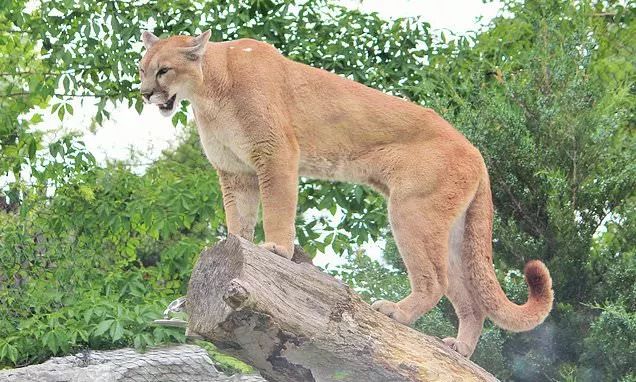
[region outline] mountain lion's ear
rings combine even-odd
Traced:
[[[153,45],[159,41],[160,41],[160,38],[156,36],[152,33],[148,31],[144,31],[142,35],[142,40],[146,49],[150,49]]]
[[[193,39],[193,45],[190,47],[184,49],[184,52],[187,58],[194,61],[198,59],[202,56],[204,52],[211,35],[211,31],[207,29],[207,31],[201,34]]]

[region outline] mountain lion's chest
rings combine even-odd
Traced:
[[[197,127],[202,145],[207,158],[216,169],[233,173],[254,173],[254,170],[249,161],[249,157],[250,145],[246,138],[241,135],[239,123],[229,111],[219,110],[214,113],[197,112],[195,109],[195,118]]]

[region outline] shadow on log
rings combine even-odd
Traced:
[[[346,285],[307,262],[296,263],[275,255],[241,238],[230,235],[228,239],[203,252],[192,273],[187,296],[188,333],[195,333],[216,344],[219,348],[257,368],[266,379],[277,382],[332,381],[392,381],[497,381],[494,377],[478,366],[446,347],[441,341],[400,324],[373,310]]]

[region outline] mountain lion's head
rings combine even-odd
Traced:
[[[139,68],[141,80],[141,93],[145,102],[158,105],[162,115],[169,116],[176,110],[181,100],[189,98],[194,85],[198,84],[202,79],[201,60],[210,36],[210,30],[196,37],[184,36],[173,36],[162,39],[147,31],[142,34],[142,40],[147,51],[140,62]]]

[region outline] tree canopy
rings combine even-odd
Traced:
[[[211,28],[214,42],[246,37],[268,41],[290,58],[346,76],[367,85],[438,110],[482,151],[490,172],[496,210],[494,244],[496,270],[507,294],[519,303],[527,297],[521,271],[525,262],[536,257],[547,263],[554,280],[556,306],[545,324],[528,333],[511,334],[488,325],[473,360],[502,379],[527,380],[636,380],[636,249],[635,64],[634,2],[545,0],[536,2],[505,1],[503,13],[482,30],[463,36],[435,35],[423,18],[389,20],[343,7],[330,0],[96,1],[21,2],[0,0],[0,318],[0,367],[29,364],[82,348],[147,347],[161,342],[185,340],[180,331],[149,326],[170,300],[184,294],[191,268],[199,251],[225,235],[224,216],[217,178],[201,151],[196,133],[187,119],[186,106],[172,119],[181,135],[180,146],[167,151],[141,174],[132,170],[130,161],[97,163],[78,136],[51,137],[37,127],[50,112],[64,123],[74,111],[72,99],[96,104],[95,126],[109,119],[116,104],[142,109],[136,68],[142,48],[138,38],[145,28],[159,35],[194,34]],[[312,254],[329,248],[345,257],[346,264],[333,271],[369,301],[379,298],[397,299],[408,293],[408,283],[389,230],[383,198],[363,186],[303,180],[300,186],[297,241]],[[449,303],[445,301],[416,323],[415,328],[440,337],[454,334],[456,319]],[[384,263],[364,257],[361,244],[385,239]],[[215,351],[217,361],[229,368],[247,367]]]

